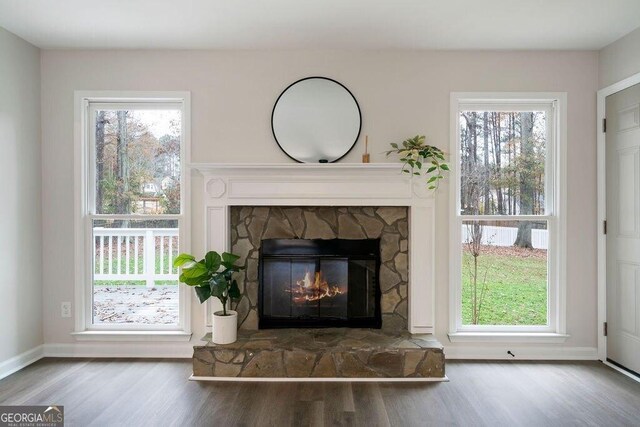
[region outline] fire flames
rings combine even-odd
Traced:
[[[312,280],[312,272],[307,271],[303,279],[296,281],[296,283],[289,292],[293,295],[293,301],[297,303],[311,302],[326,298],[331,298],[346,292],[337,285],[330,285],[327,281],[323,279],[321,272],[315,272],[315,279]]]

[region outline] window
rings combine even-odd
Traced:
[[[185,197],[189,190],[189,183],[184,170],[187,159],[188,125],[188,93],[166,97],[146,96],[135,97],[87,96],[78,93],[83,132],[81,138],[80,202],[79,217],[82,233],[79,243],[83,264],[77,290],[84,307],[78,307],[77,331],[189,331],[187,296],[178,284],[178,271],[173,266],[173,259],[181,252],[187,250],[186,223],[187,219]]]
[[[453,168],[452,202],[453,218],[451,234],[451,335],[477,332],[512,333],[564,333],[564,241],[563,138],[564,94],[452,94],[452,137],[451,160]]]

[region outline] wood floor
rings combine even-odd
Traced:
[[[64,404],[67,425],[183,426],[200,425],[274,425],[359,425],[366,426],[389,425],[399,426],[420,425],[523,425],[540,426],[563,425],[640,425],[640,384],[597,362],[571,363],[497,362],[447,362],[448,383],[202,383],[187,381],[191,368],[191,360],[44,359],[0,382],[0,405],[33,404]]]

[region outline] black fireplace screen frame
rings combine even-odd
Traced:
[[[258,301],[259,329],[288,328],[312,328],[335,327],[370,328],[380,329],[382,325],[381,304],[381,293],[379,275],[381,262],[380,253],[380,239],[263,239],[259,251],[258,284]],[[311,316],[282,318],[265,315],[264,304],[264,296],[265,286],[263,282],[264,274],[265,259],[306,259],[311,260],[334,259],[338,258],[350,260],[375,261],[375,300],[373,316],[350,318],[315,317]]]

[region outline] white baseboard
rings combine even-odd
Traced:
[[[598,353],[596,347],[570,347],[558,346],[554,347],[546,346],[499,345],[495,345],[488,346],[445,346],[444,352],[446,360],[466,359],[489,360],[598,360]],[[506,352],[510,351],[514,356]]]
[[[92,358],[192,358],[193,352],[193,343],[120,343],[116,344],[110,343],[78,342],[80,343],[66,343],[44,344],[29,350],[0,363],[0,380],[16,372],[45,357],[60,357],[71,358],[75,357]]]
[[[118,343],[77,342],[79,343],[53,343],[44,345],[44,353],[45,357],[75,357],[98,358],[192,358],[193,354],[193,343],[128,343],[124,342]]]
[[[0,363],[0,380],[35,362],[44,357],[44,352],[43,345],[39,345],[39,346],[24,352]]]

